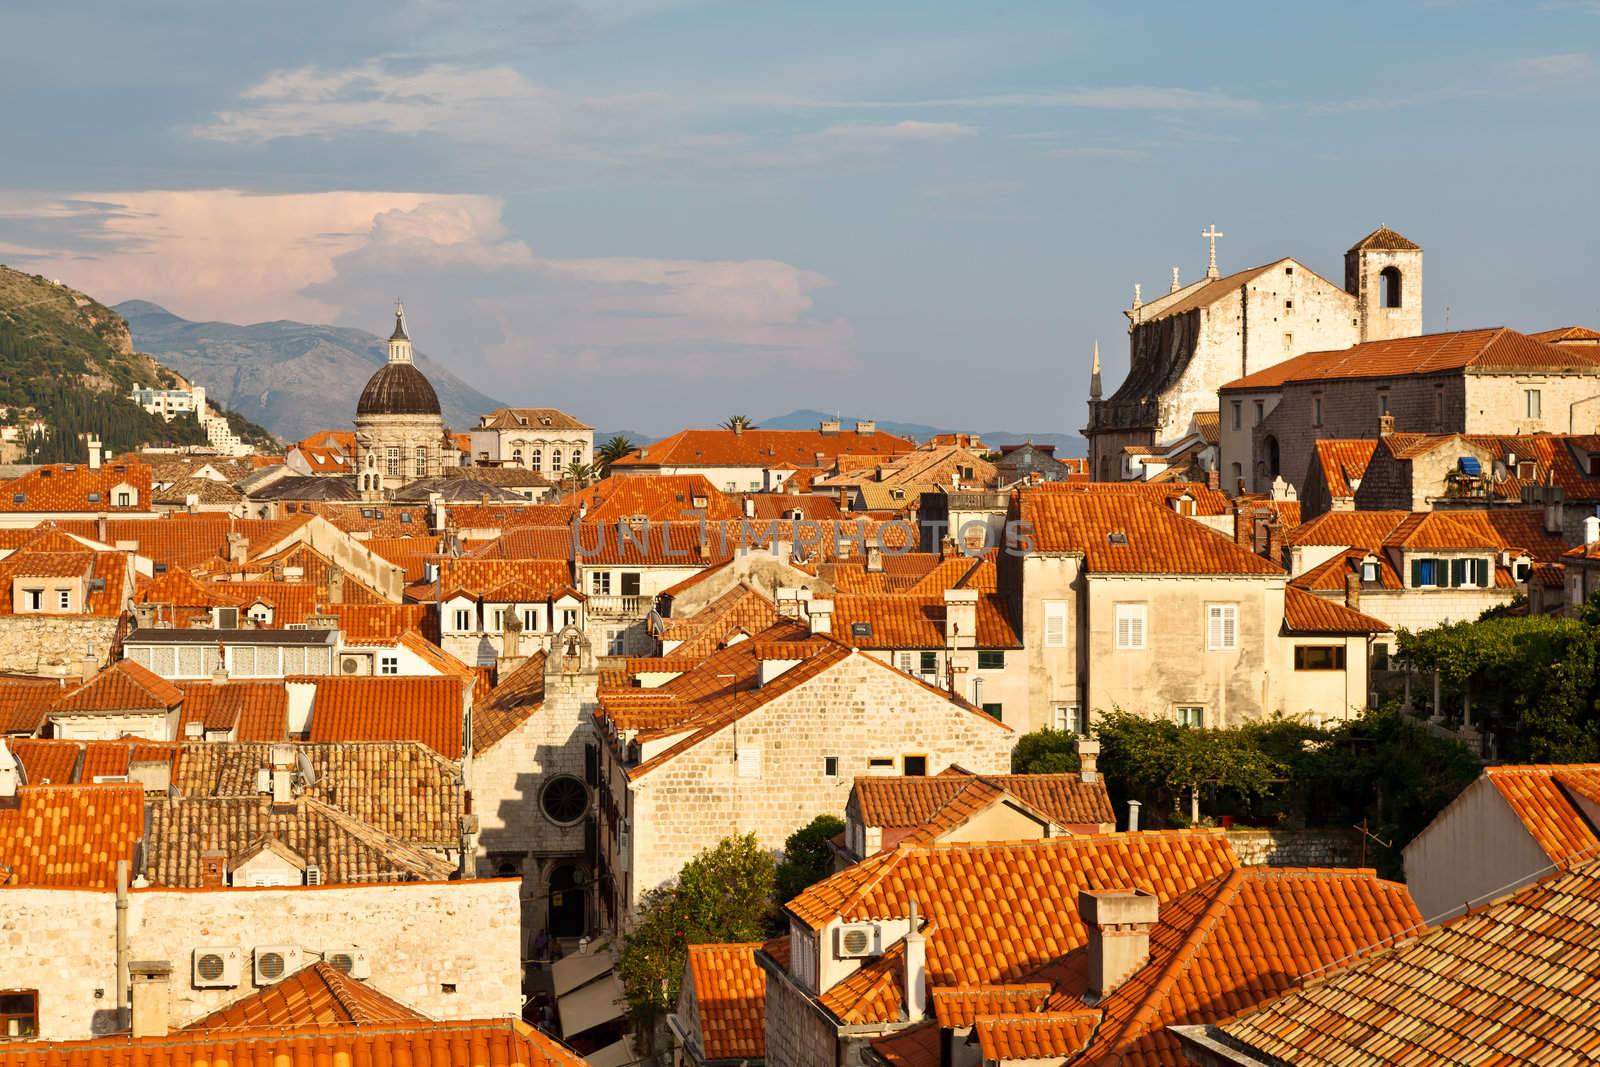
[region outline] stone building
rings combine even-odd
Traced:
[[[1185,434],[1197,413],[1216,410],[1218,387],[1310,351],[1344,348],[1364,341],[1416,335],[1421,332],[1422,252],[1418,245],[1381,226],[1346,251],[1343,289],[1295,260],[1287,258],[1224,277],[1217,271],[1213,226],[1211,264],[1205,278],[1182,287],[1175,270],[1170,292],[1145,303],[1137,286],[1129,318],[1130,370],[1122,385],[1109,398],[1102,398],[1097,353],[1089,403],[1089,422],[1084,433],[1090,444],[1090,474],[1101,481],[1115,480],[1126,447],[1160,448]],[[1224,467],[1224,484],[1230,492],[1238,490]]]
[[[522,468],[558,480],[571,467],[591,464],[594,455],[593,428],[561,410],[550,408],[502,408],[480,417],[479,425],[469,432],[472,465]]]
[[[388,363],[369,379],[358,401],[355,420],[356,468],[357,486],[364,497],[374,499],[409,482],[439,474],[443,467],[457,461],[458,451],[444,425],[439,401],[432,385],[414,364],[411,340],[406,331],[403,308],[397,308],[395,326],[388,343]]]

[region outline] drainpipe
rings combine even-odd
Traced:
[[[125,1031],[131,1026],[131,1015],[128,991],[128,956],[129,864],[127,860],[119,860],[116,865],[115,934],[116,1006],[118,1031]]]

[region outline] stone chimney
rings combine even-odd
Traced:
[[[1283,525],[1274,514],[1267,523],[1267,538],[1266,553],[1268,560],[1277,565],[1281,566],[1282,556]]]
[[[227,873],[226,853],[219,849],[209,849],[201,852],[200,865],[200,887],[217,887],[226,886],[228,882]]]
[[[443,531],[447,525],[447,514],[442,493],[435,491],[428,494],[428,502],[431,530],[435,532]]]
[[[101,438],[96,434],[90,434],[86,436],[87,459],[88,468],[92,470],[98,470],[102,467],[103,459],[103,448]]]
[[[1241,547],[1250,548],[1253,544],[1253,517],[1247,504],[1235,503],[1232,510],[1233,518],[1233,541]]]
[[[839,433],[841,429],[841,424],[839,420],[824,420],[820,423],[819,432],[823,435],[835,435]]]
[[[248,557],[249,540],[244,534],[230,532],[226,536],[228,559],[230,563],[243,565]]]
[[[0,806],[17,798],[18,778],[17,760],[4,739],[0,737]]]
[[[742,436],[744,430],[744,426],[742,422],[735,422],[731,428],[736,436]]]
[[[975,649],[976,645],[976,616],[978,592],[968,589],[952,589],[944,591],[945,616],[944,627],[946,648],[951,651]]]
[[[327,576],[327,600],[329,604],[342,604],[344,600],[344,583],[345,577],[343,568],[332,564],[328,569]]]
[[[108,516],[104,513],[96,515],[96,540],[103,544],[109,544]]]
[[[172,968],[170,961],[136,961],[129,963],[132,1008],[131,1015],[131,1037],[136,1038],[160,1038],[168,1035]]]
[[[884,569],[882,549],[876,545],[871,545],[867,550],[864,569],[866,573],[882,573]]]
[[[1389,414],[1384,414],[1379,416],[1379,436],[1386,436],[1395,432],[1395,420],[1393,415]]]
[[[809,613],[810,633],[815,634],[831,634],[831,619],[835,602],[830,598],[823,599],[814,599],[810,602]]]
[[[294,801],[293,780],[296,762],[294,748],[288,745],[273,745],[271,752],[272,765],[271,772],[272,800],[274,807],[292,805]]]
[[[1098,741],[1086,738],[1080,738],[1077,742],[1077,748],[1080,764],[1080,776],[1082,781],[1087,784],[1097,783],[1100,779],[1097,768],[1097,763],[1101,746]]]
[[[876,429],[875,420],[858,420],[855,425],[855,432],[859,435],[870,435],[875,433]]]
[[[1600,541],[1600,516],[1586,516],[1582,525],[1584,544],[1589,545]]]
[[[1561,486],[1547,485],[1544,489],[1544,516],[1546,533],[1561,534],[1564,526],[1564,491]]]
[[[927,1013],[927,965],[925,937],[921,931],[921,926],[916,899],[911,899],[909,913],[909,929],[904,941],[905,949],[904,972],[905,983],[904,998],[906,1009],[906,1021],[914,1024],[923,1020]]]
[[[1361,605],[1361,574],[1360,563],[1356,569],[1345,574],[1345,589],[1344,594],[1345,606],[1355,611],[1360,611]]]
[[[1112,889],[1108,890],[1083,890],[1078,894],[1080,915],[1088,929],[1087,960],[1087,992],[1101,1000],[1148,962],[1150,951],[1149,932],[1158,920],[1159,906],[1155,896],[1141,889]]]
[[[1206,483],[1209,489],[1216,490],[1220,490],[1220,472],[1213,468],[1206,471]]]

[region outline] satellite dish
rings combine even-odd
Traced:
[[[297,769],[302,779],[303,786],[308,787],[313,786],[316,781],[316,775],[308,756],[304,751],[296,752],[296,759]]]

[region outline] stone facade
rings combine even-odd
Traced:
[[[729,835],[754,832],[762,846],[778,852],[787,836],[822,813],[844,814],[852,781],[858,775],[898,772],[906,755],[922,755],[931,774],[955,763],[978,773],[1006,773],[1017,733],[861,653],[855,653],[818,675],[752,710],[690,748],[630,779],[616,749],[606,745],[604,779],[619,813],[634,832],[613,836],[601,820],[601,845],[610,857],[620,911],[631,911],[643,893],[675,877],[685,862]],[[825,773],[829,756],[837,761],[834,775]],[[872,759],[891,760],[891,764],[875,768]],[[735,751],[756,753],[740,760]]]
[[[1241,863],[1246,866],[1290,867],[1303,868],[1358,867],[1365,865],[1359,831],[1343,829],[1312,829],[1290,830],[1245,828],[1229,828],[1226,835]]]
[[[837,1064],[841,1067],[858,1067],[862,1062],[860,1053],[865,1040],[853,1044],[841,1040],[836,1026],[782,968],[763,960],[762,965],[767,972],[766,987],[766,1049],[765,1064],[769,1067],[814,1067]]]
[[[0,615],[0,662],[6,671],[44,675],[85,676],[108,664],[119,623],[116,617],[21,615]],[[86,661],[92,661],[91,669],[85,670]]]
[[[521,958],[516,937],[518,884],[508,880],[467,882],[216,891],[134,890],[129,894],[128,943],[130,960],[169,960],[172,964],[171,1019],[177,1027],[254,992],[251,951],[264,946],[297,946],[306,965],[335,950],[358,948],[367,955],[373,987],[438,1020],[518,1016],[521,1008]],[[0,890],[0,968],[8,988],[35,989],[39,994],[41,1038],[52,1040],[82,1039],[114,1032],[117,1024],[116,893],[10,887]],[[232,988],[197,989],[192,982],[196,948],[233,947],[240,951],[240,984]]]

